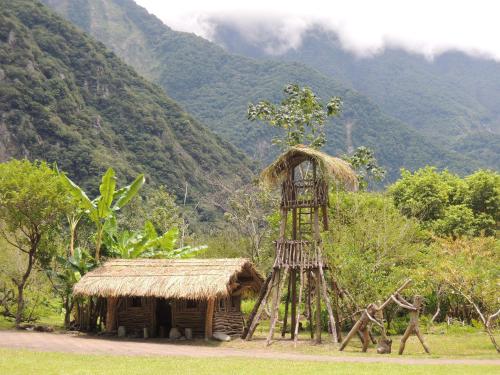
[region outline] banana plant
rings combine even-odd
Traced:
[[[118,231],[117,225],[115,219],[111,219],[106,224],[104,228],[105,233],[104,242],[111,254],[118,257],[127,259],[138,258],[186,258],[191,257],[200,251],[206,248],[206,246],[193,247],[187,246],[175,248],[179,232],[178,228],[174,227],[163,234],[159,236],[151,222],[147,221],[143,229],[139,231]]]
[[[73,251],[73,255],[66,257],[59,256],[55,258],[56,262],[53,267],[46,269],[47,275],[49,280],[52,284],[54,291],[61,297],[65,312],[65,316],[64,320],[66,328],[69,328],[70,320],[70,315],[75,303],[72,291],[73,286],[79,281],[82,276],[94,268],[97,264],[87,252],[77,246]]]
[[[99,263],[104,227],[107,222],[115,217],[115,213],[131,201],[141,188],[145,181],[144,175],[140,174],[132,183],[116,191],[116,179],[114,170],[110,167],[103,176],[99,187],[100,195],[92,200],[87,195],[83,189],[81,188],[65,175],[61,174],[63,182],[64,182],[73,196],[77,201],[81,208],[96,226],[95,245],[95,260]]]

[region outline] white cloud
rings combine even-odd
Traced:
[[[223,20],[237,26],[253,42],[272,39],[274,44],[268,47],[276,53],[300,45],[302,33],[313,24],[320,24],[326,29],[334,31],[338,34],[344,48],[361,55],[369,55],[380,51],[387,46],[400,47],[430,57],[453,48],[471,54],[492,57],[500,61],[500,2],[493,0],[477,0],[473,1],[453,0],[347,0],[340,1],[332,0],[285,1],[259,0],[248,1],[226,0],[183,0],[174,2],[158,0],[135,0],[175,30],[192,32],[209,39],[213,34],[214,23]]]

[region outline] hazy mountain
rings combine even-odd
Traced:
[[[267,43],[258,43],[251,41],[233,25],[221,23],[216,26],[215,40],[229,51],[261,59],[273,58],[279,61],[297,61],[312,67],[369,97],[387,113],[399,119],[423,134],[433,138],[446,147],[464,153],[477,160],[492,167],[500,168],[500,63],[482,58],[468,56],[459,52],[450,52],[437,56],[432,62],[421,55],[409,53],[399,49],[388,49],[379,54],[361,58],[343,49],[335,33],[317,27],[310,30],[304,34],[302,44],[296,49],[291,49],[279,56],[269,54],[272,50],[272,37]]]
[[[268,150],[272,132],[266,127],[246,121],[246,109],[249,102],[261,99],[279,100],[285,83],[294,82],[310,86],[323,98],[339,94],[344,100],[343,114],[328,131],[329,142],[325,149],[332,154],[342,154],[352,147],[364,145],[374,148],[381,163],[389,169],[391,180],[398,176],[400,167],[415,168],[427,164],[433,164],[459,171],[469,171],[478,165],[456,153],[447,151],[419,134],[401,121],[384,114],[371,100],[333,79],[303,64],[272,61],[261,61],[228,53],[217,45],[192,34],[174,31],[131,0],[43,0],[48,4],[83,29],[113,49],[116,53],[150,79],[159,84],[191,113],[216,132],[249,153],[268,160],[277,152]]]
[[[95,190],[98,185],[97,177],[109,166],[115,167],[122,178],[131,178],[142,172],[146,173],[149,182],[165,185],[181,194],[187,181],[190,186],[189,192],[195,195],[210,189],[208,182],[211,175],[234,179],[249,175],[248,159],[232,146],[218,137],[187,114],[158,87],[146,81],[103,45],[81,31],[40,3],[27,0],[0,0],[0,160],[16,157],[54,161],[77,182]]]

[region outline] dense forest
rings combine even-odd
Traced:
[[[149,183],[166,185],[180,197],[184,195],[185,185],[189,185],[189,201],[195,199],[202,190],[209,190],[210,174],[216,174],[220,179],[245,177],[249,171],[248,159],[235,148],[222,140],[186,113],[157,86],[148,82],[102,45],[80,31],[39,3],[30,1],[3,1],[0,13],[0,135],[0,159],[5,160],[11,157],[47,160],[56,164],[85,187],[96,188],[96,178],[111,165],[116,169],[121,179],[126,180],[139,173],[145,173]]]
[[[359,57],[348,51],[344,50],[337,35],[320,27],[311,27],[302,37],[302,42],[299,47],[290,49],[281,54],[269,55],[266,51],[272,50],[272,35],[267,42],[248,41],[244,32],[238,30],[234,25],[220,21],[215,27],[214,40],[232,52],[261,59],[273,59],[280,61],[300,62],[317,69],[324,74],[367,96],[375,102],[382,110],[423,134],[437,140],[447,148],[469,156],[486,166],[496,168],[500,167],[500,114],[497,104],[500,100],[498,89],[500,82],[500,63],[483,57],[470,56],[458,51],[450,51],[434,57],[432,61],[425,57],[394,48],[389,48],[371,56]]]
[[[249,155],[268,162],[276,153],[269,146],[269,130],[246,121],[246,108],[249,102],[265,98],[272,100],[278,99],[280,91],[285,84],[293,82],[309,86],[324,99],[334,95],[341,96],[344,102],[342,115],[327,127],[328,142],[324,150],[335,155],[343,154],[359,146],[371,147],[382,165],[388,169],[388,182],[397,179],[401,166],[412,170],[430,163],[459,172],[468,173],[481,165],[476,161],[444,148],[414,131],[401,121],[385,114],[370,99],[343,85],[338,81],[300,63],[284,63],[276,61],[260,61],[228,53],[213,43],[191,34],[174,31],[131,0],[87,0],[76,2],[64,0],[43,0],[49,5],[80,27],[111,48],[126,61],[147,77],[162,86],[168,94],[184,106],[187,110],[220,135],[242,149]]]

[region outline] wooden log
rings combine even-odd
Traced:
[[[427,354],[430,354],[430,350],[424,340],[419,328],[419,315],[423,300],[422,296],[417,296],[414,297],[413,305],[411,306],[415,309],[410,310],[409,315],[410,313],[410,322],[401,339],[399,350],[399,355],[403,354],[405,348],[405,344],[410,335],[413,333],[417,336]]]
[[[315,340],[317,344],[321,343],[321,332],[322,328],[321,319],[321,292],[320,279],[319,270],[316,270],[316,286],[315,284],[316,292],[316,331]]]
[[[331,330],[331,334],[332,342],[336,344],[338,343],[337,329],[334,317],[332,308],[330,302],[326,285],[323,269],[323,265],[320,252],[318,248],[319,260],[319,266],[318,268],[320,277],[321,277],[320,281],[322,293],[324,298],[328,313]]]
[[[255,304],[249,316],[247,324],[243,331],[242,338],[242,339],[246,339],[247,336],[249,332],[250,327],[254,320],[265,296],[269,286],[271,280],[274,272],[270,272],[265,280]]]
[[[297,276],[297,270],[293,269],[290,274],[291,280],[291,327],[295,327],[296,323],[297,307],[297,290],[296,286],[297,282],[296,278]],[[295,330],[291,328],[291,339],[293,339],[295,335]]]
[[[311,272],[309,269],[307,272],[307,279],[308,291],[307,299],[308,315],[309,321],[310,335],[312,340],[314,337],[313,318],[312,305],[311,301],[312,299],[311,294],[312,296],[312,281]]]
[[[248,341],[251,339],[259,321],[264,308],[265,303],[266,303],[273,286],[276,275],[276,270],[273,270],[271,274],[267,283],[267,287],[263,289],[266,289],[264,295],[259,304],[256,304],[257,308],[254,316],[252,320],[249,320],[249,327],[244,339]]]
[[[281,333],[281,337],[284,338],[286,334],[288,315],[289,305],[290,301],[291,283],[293,271],[292,269],[289,274],[288,280],[287,295],[285,305],[283,324]],[[293,317],[292,319],[292,323],[291,327],[294,327],[293,322]]]
[[[298,331],[300,319],[300,306],[302,299],[302,294],[304,281],[303,280],[304,278],[303,273],[303,269],[301,266],[299,273],[300,284],[299,289],[299,295],[297,313],[295,321],[294,330],[293,328],[294,334],[294,339],[293,337],[294,342],[294,346],[296,346],[298,341],[298,335],[299,337]]]
[[[273,304],[271,313],[270,324],[270,328],[265,345],[269,346],[273,338],[275,328],[279,313],[279,308],[280,292],[281,282],[282,270],[278,269],[276,273],[278,274],[275,278],[275,287],[273,299]],[[286,267],[283,271],[286,272]]]
[[[365,311],[361,314],[361,316],[351,329],[346,337],[345,337],[340,346],[339,351],[343,351],[343,350],[347,345],[351,338],[359,332],[361,333],[361,339],[363,344],[363,348],[369,344],[365,339],[365,327],[366,329],[366,334],[368,334],[368,340],[369,338],[369,331],[367,326],[370,322],[369,314],[371,315],[375,313],[376,309],[375,305],[370,304]]]
[[[214,311],[215,299],[213,298],[209,298],[207,304],[206,316],[205,321],[205,340],[212,338],[213,334],[213,321]]]

